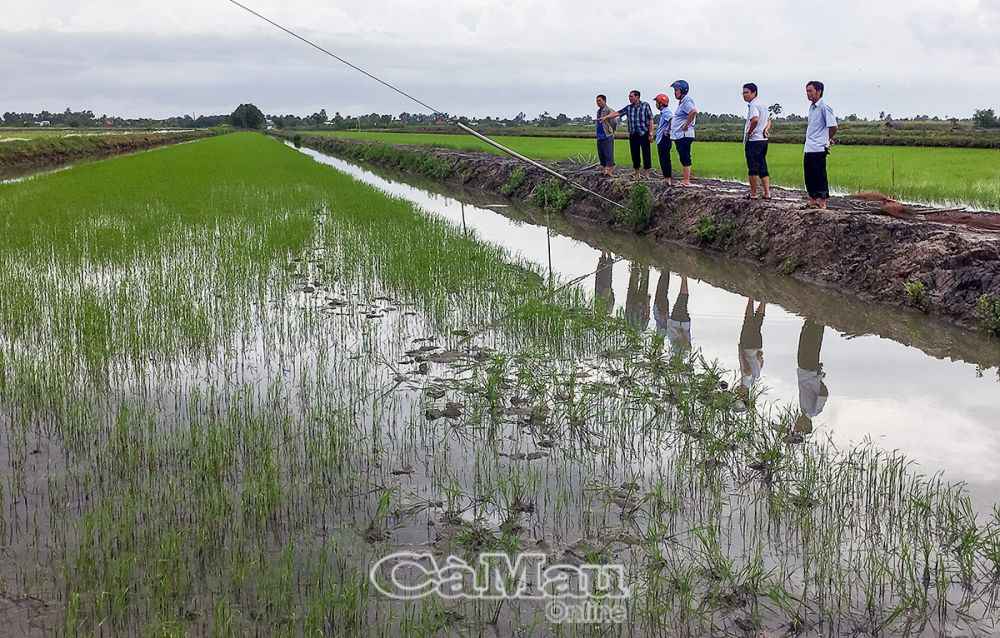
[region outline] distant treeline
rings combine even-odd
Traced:
[[[4,112],[0,124],[5,127],[20,128],[43,126],[80,128],[190,128],[207,128],[229,125],[230,115],[214,115],[194,117],[187,115],[162,119],[152,118],[126,118],[104,114],[98,117],[91,110],[75,111],[68,108],[60,113],[42,111],[38,113],[28,113]]]
[[[124,118],[106,115],[96,116],[91,110],[77,111],[26,113],[5,112],[1,124],[6,127],[31,127],[48,125],[58,127],[210,128],[224,126],[294,130],[404,130],[412,132],[449,132],[448,123],[454,119],[476,127],[484,133],[586,137],[593,135],[593,115],[589,113],[578,117],[544,112],[531,119],[523,111],[512,117],[494,117],[472,118],[446,113],[417,113],[345,115],[335,112],[331,118],[324,109],[310,115],[280,114],[265,115],[253,104],[244,104],[230,115],[182,115],[163,119],[145,118]],[[950,146],[1000,148],[1000,120],[992,109],[979,109],[969,118],[940,118],[936,116],[920,115],[910,118],[896,118],[884,112],[872,120],[852,114],[842,116],[838,142],[849,144]],[[698,118],[698,136],[707,141],[733,141],[740,139],[744,119],[743,115],[700,112]],[[769,106],[774,123],[771,139],[776,142],[799,142],[804,134],[806,117],[792,113],[786,114],[780,103]]]
[[[555,128],[593,125],[593,113],[571,118],[562,112],[553,116],[546,111],[531,119],[523,111],[512,117],[493,117],[473,118],[445,113],[418,113],[342,115],[337,111],[331,118],[323,108],[318,112],[306,116],[269,114],[264,117],[276,128],[307,128],[322,127],[337,130],[440,125],[446,123],[454,117],[463,122],[485,126]],[[4,127],[27,127],[41,125],[68,127],[133,127],[156,126],[192,128],[207,128],[234,124],[232,115],[181,115],[162,119],[150,118],[126,118],[104,114],[97,117],[92,110],[74,111],[68,108],[61,112],[18,113],[5,111],[0,121]],[[970,125],[980,128],[1000,128],[1000,120],[992,109],[979,109],[969,118],[941,118],[937,116],[919,115],[909,118],[894,118],[891,114],[881,113],[878,119],[869,120],[852,113],[840,119],[847,122],[875,122],[892,124],[910,122],[946,122],[955,125]],[[699,124],[743,124],[743,115],[700,112],[698,119]],[[783,107],[778,103],[769,107],[775,122],[805,123],[807,117],[791,113],[783,116]]]

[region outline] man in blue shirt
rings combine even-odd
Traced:
[[[678,102],[672,119],[670,136],[677,149],[682,169],[682,181],[680,185],[684,187],[690,186],[691,166],[692,166],[691,149],[695,136],[696,117],[698,112],[692,99],[689,94],[689,83],[684,80],[678,80],[671,84]]]
[[[640,93],[637,89],[629,93],[630,104],[624,107],[619,111],[613,111],[599,119],[605,121],[621,116],[626,117],[629,134],[629,141],[634,170],[636,178],[643,176],[648,179],[651,172],[651,142],[654,137],[654,132],[652,111],[649,104],[640,100]],[[640,175],[640,154],[641,153],[643,171]]]
[[[806,188],[809,198],[809,207],[825,209],[829,193],[829,188],[826,165],[826,158],[837,130],[837,122],[832,109],[823,101],[824,83],[817,81],[810,81],[806,86],[806,95],[811,103],[809,111],[804,152],[804,173]]]
[[[654,100],[660,112],[659,120],[655,136],[655,142],[658,152],[659,160],[664,179],[668,186],[672,185],[672,167],[670,154],[672,145],[669,133],[669,128],[672,116],[672,113],[669,107],[669,98],[664,94],[658,94]]]
[[[615,167],[614,150],[615,129],[617,125],[616,119],[605,120],[604,116],[609,115],[612,111],[607,105],[605,95],[601,94],[596,97],[596,103],[598,107],[596,129],[597,139],[598,157],[602,168],[601,173],[608,176],[612,176]]]

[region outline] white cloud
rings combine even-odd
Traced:
[[[658,4],[616,6],[594,0],[537,2],[488,0],[406,2],[383,0],[337,5],[316,0],[246,0],[251,7],[447,112],[475,115],[551,112],[578,115],[591,111],[593,94],[607,93],[615,105],[632,87],[652,96],[680,76],[688,80],[702,111],[741,112],[740,83],[755,80],[767,102],[782,102],[787,113],[806,110],[802,87],[809,78],[827,81],[828,99],[839,113],[969,115],[977,107],[1000,107],[1000,87],[989,81],[1000,58],[1000,0],[961,0],[950,4],[897,0],[876,3],[846,0],[834,6],[776,0],[749,14],[744,3],[706,0],[683,8]],[[183,112],[225,112],[249,99],[271,112],[310,112],[321,107],[346,113],[415,111],[418,107],[222,0],[158,2],[35,0],[5,9],[0,46],[7,72],[0,94],[0,110],[36,110],[71,107],[126,114],[163,116]]]

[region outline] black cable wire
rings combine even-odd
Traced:
[[[389,83],[368,72],[354,64],[316,44],[306,38],[279,24],[235,0],[228,0],[233,4],[239,7],[290,35],[372,79],[379,83],[437,114],[445,112],[433,107]]]
[[[445,112],[435,108],[399,88],[324,48],[304,37],[257,12],[236,0],[228,0],[233,4],[262,20],[329,56],[346,65],[436,114],[442,114]],[[455,124],[458,128],[484,141],[521,161],[525,162],[555,176],[576,188],[622,209],[627,209],[623,205],[586,187],[558,172],[535,161],[521,155],[456,120]]]

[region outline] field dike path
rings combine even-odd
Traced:
[[[804,191],[774,188],[772,201],[746,199],[747,187],[737,182],[694,178],[692,188],[668,187],[659,179],[646,181],[652,195],[652,217],[630,229],[665,242],[680,242],[712,250],[733,258],[754,262],[783,274],[851,294],[863,300],[897,306],[915,305],[922,311],[970,329],[980,327],[978,300],[983,293],[993,300],[1000,300],[1000,230],[1000,214],[914,207],[841,197],[831,198],[828,210],[807,209]],[[487,153],[367,142],[324,136],[302,136],[298,141],[301,145],[354,161],[434,178],[502,198],[501,189],[508,183],[509,200],[530,203],[537,186],[552,177],[515,159]],[[563,161],[555,166],[560,172],[606,197],[627,204],[634,182],[629,168],[619,165],[616,178],[601,177],[596,166]],[[597,198],[574,190],[571,201],[562,214],[618,227],[612,208]],[[517,168],[524,172],[523,181],[511,192],[508,178]],[[919,281],[924,288],[918,296],[906,295],[906,284]]]

